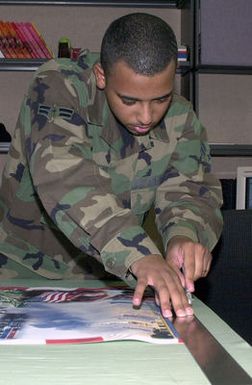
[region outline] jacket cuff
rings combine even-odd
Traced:
[[[174,237],[177,236],[182,237],[186,237],[190,239],[194,242],[199,242],[196,232],[191,229],[187,228],[189,227],[178,226],[174,226],[174,228],[170,229],[169,228],[169,233],[165,234],[165,235],[163,238],[165,247],[165,251],[166,250],[168,242]]]
[[[107,243],[104,247],[101,252],[101,257],[105,270],[121,278],[129,283],[134,280],[133,275],[129,273],[129,269],[132,264],[145,256],[152,254],[160,254],[160,251],[141,226],[135,226],[127,229],[120,233],[114,238]]]

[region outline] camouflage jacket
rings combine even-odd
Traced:
[[[107,104],[103,91],[96,89],[93,71],[67,59],[48,61],[38,69],[22,104],[3,177],[0,199],[1,226],[0,231],[0,253],[48,278],[60,278],[70,270],[74,271],[84,254],[91,256],[104,264],[105,270],[127,281],[129,266],[135,261],[150,253],[161,253],[142,227],[145,214],[154,205],[157,226],[165,246],[174,235],[183,235],[200,242],[211,250],[218,240],[222,227],[222,219],[219,208],[222,202],[221,187],[210,171],[210,158],[205,129],[197,119],[190,103],[178,95],[174,95],[168,111],[161,123],[146,136],[134,136],[116,121]]]

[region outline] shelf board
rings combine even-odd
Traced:
[[[3,71],[35,71],[41,64],[45,63],[49,59],[0,59],[0,72]],[[191,67],[189,62],[178,62],[178,67],[176,71],[178,73],[186,73],[190,71]]]
[[[176,69],[177,74],[179,72],[188,72],[192,70],[192,66],[190,62],[191,61],[179,61],[178,59],[177,71]]]
[[[210,144],[210,147],[211,155],[217,157],[252,157],[252,145],[232,144]]]
[[[238,66],[220,65],[197,65],[194,69],[195,73],[201,73],[216,74],[214,73],[223,74],[241,74],[248,75],[252,74],[252,66]]]
[[[0,5],[58,5],[73,6],[71,5],[86,6],[103,6],[124,7],[128,7],[132,6],[139,7],[153,7],[158,8],[162,7],[167,8],[182,8],[184,4],[184,0],[146,0],[148,1],[134,0],[127,1],[119,0],[112,1],[100,0],[101,1],[95,0],[91,1],[81,0],[64,0],[66,1],[60,0],[25,0],[27,1],[21,0],[6,0],[4,1],[0,0]]]
[[[37,69],[41,64],[45,63],[48,59],[0,59],[0,71],[33,71]]]
[[[10,144],[9,142],[0,142],[0,154],[8,153]]]

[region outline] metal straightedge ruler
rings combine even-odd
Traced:
[[[252,379],[248,374],[222,346],[200,321],[194,316],[190,317],[176,318],[173,323],[184,343],[212,385],[252,385]]]

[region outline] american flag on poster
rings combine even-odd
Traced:
[[[39,287],[1,287],[0,292],[0,344],[40,344],[89,343],[120,340],[136,340],[159,344],[179,343],[181,340],[171,321],[163,318],[154,301],[152,293],[147,293],[141,307],[137,309],[132,307],[132,300],[133,290],[129,288],[115,288],[111,287],[101,288],[72,288],[74,289]]]

